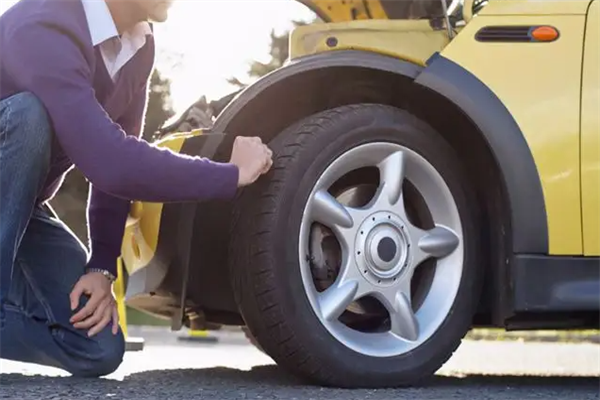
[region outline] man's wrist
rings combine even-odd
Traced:
[[[113,255],[113,252],[96,244],[91,246],[94,248],[86,266],[86,270],[93,269],[104,271],[108,271],[108,273],[114,277],[118,277],[118,270],[117,265],[118,255]]]
[[[106,277],[111,283],[116,281],[117,277],[115,276],[109,271],[105,269],[98,268],[92,267],[86,268],[86,273],[99,273]]]

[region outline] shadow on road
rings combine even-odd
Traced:
[[[416,387],[380,390],[357,389],[349,390],[311,386],[286,374],[276,366],[260,366],[248,371],[224,368],[168,370],[157,370],[129,375],[122,381],[103,379],[87,379],[27,376],[12,374],[0,375],[0,398],[37,399],[43,398],[72,399],[93,398],[138,400],[153,399],[238,399],[244,394],[243,398],[293,399],[325,399],[329,400],[374,399],[388,399],[401,397],[405,399],[462,399],[467,398],[480,399],[519,400],[548,398],[587,400],[598,400],[600,395],[599,380],[595,377],[553,377],[497,376],[471,375],[463,377],[436,376]]]

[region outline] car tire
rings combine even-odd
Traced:
[[[264,353],[264,350],[260,344],[253,335],[247,326],[243,326],[241,329],[245,336],[248,341],[255,347],[260,351]]]
[[[230,255],[230,275],[237,304],[251,334],[269,356],[280,366],[293,374],[320,385],[350,388],[378,388],[411,385],[434,374],[452,355],[471,326],[482,285],[482,266],[480,236],[480,214],[478,202],[459,158],[442,136],[423,121],[403,110],[384,105],[358,104],[331,109],[303,119],[280,133],[270,144],[274,154],[274,163],[270,172],[252,185],[242,190],[235,202],[231,228]],[[447,310],[437,326],[425,340],[393,342],[391,334],[385,337],[394,346],[380,347],[367,336],[356,343],[340,340],[347,333],[337,322],[326,325],[315,310],[305,284],[299,247],[302,243],[301,232],[311,191],[333,162],[354,149],[376,143],[398,146],[433,167],[451,194],[447,204],[455,205],[461,232],[458,249],[434,262],[433,269],[436,275],[438,263],[461,259],[462,263],[447,264],[461,273],[447,282],[456,281],[455,295],[451,295],[435,282],[439,299],[448,297]],[[396,345],[400,350],[406,344],[408,351],[392,353]],[[424,300],[436,293],[431,286]],[[422,317],[415,309],[415,320]],[[431,326],[424,318],[422,326]]]

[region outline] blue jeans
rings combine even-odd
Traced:
[[[121,364],[125,347],[123,334],[112,335],[110,324],[101,332],[91,338],[87,336],[87,331],[75,329],[69,321],[74,312],[70,308],[69,295],[74,285],[84,273],[87,257],[86,249],[68,228],[43,204],[36,202],[49,170],[53,132],[45,109],[36,97],[28,93],[21,93],[0,101],[0,358],[61,368],[75,376],[94,377],[110,374]],[[82,296],[78,310],[85,305],[87,298]]]

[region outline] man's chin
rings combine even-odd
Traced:
[[[170,4],[165,2],[158,5],[158,6],[154,8],[150,14],[148,19],[152,22],[160,23],[164,22],[168,19],[170,6],[168,5]]]
[[[156,13],[149,16],[148,21],[154,23],[162,23],[167,21],[168,19],[168,13]]]

